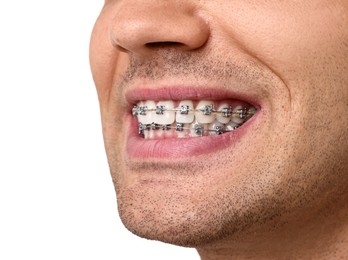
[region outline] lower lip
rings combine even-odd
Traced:
[[[231,132],[220,135],[212,135],[200,137],[186,138],[156,139],[145,139],[138,135],[137,128],[138,130],[138,123],[136,119],[132,117],[130,120],[130,129],[132,129],[129,134],[127,140],[126,148],[129,159],[150,159],[154,158],[159,159],[175,159],[186,158],[206,154],[213,153],[223,149],[230,148],[235,144],[240,141],[242,137],[246,134],[259,115],[257,112],[253,117],[243,124],[242,126]]]

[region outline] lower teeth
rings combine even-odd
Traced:
[[[179,123],[168,125],[162,125],[151,123],[153,124],[145,124],[139,123],[139,129],[138,134],[146,138],[150,138],[150,136],[154,137],[154,132],[158,132],[160,135],[164,133],[162,132],[167,132],[167,137],[169,133],[174,137],[191,137],[211,135],[218,135],[233,131],[243,124],[234,124],[224,125],[212,127],[208,127],[208,124],[192,124],[192,127],[186,127],[183,123]]]

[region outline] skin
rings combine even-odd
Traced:
[[[97,21],[92,35],[90,53],[91,68],[99,97],[106,151],[117,195],[120,217],[127,228],[139,236],[197,249],[202,259],[341,259],[348,254],[348,118],[348,1],[311,0],[305,1],[254,0],[238,1],[216,0],[212,1],[186,0],[167,1],[107,0]],[[126,148],[130,108],[124,98],[128,91],[143,88],[155,90],[160,86],[193,87],[198,92],[201,87],[228,90],[234,88],[241,93],[246,93],[260,102],[258,117],[250,124],[246,133],[232,145],[220,150],[192,157],[172,159],[164,158],[133,159],[127,156]]]

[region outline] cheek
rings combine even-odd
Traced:
[[[117,63],[119,52],[112,45],[109,39],[109,17],[102,12],[95,25],[92,34],[90,44],[90,64],[94,81],[97,89],[98,97],[100,102],[101,110],[105,106],[108,99],[111,91],[113,78]]]
[[[241,47],[244,50],[264,63],[285,80],[291,80],[292,76],[300,72],[303,73],[304,67],[309,67],[318,66],[317,62],[321,57],[334,55],[341,51],[340,45],[348,40],[348,31],[347,4],[330,2],[322,0],[320,1],[293,2],[285,1],[268,1],[269,4],[265,3],[261,4],[250,1],[245,1],[224,7],[223,11],[216,9],[214,19],[219,28],[228,32],[228,36],[236,41]]]
[[[294,120],[292,124],[301,128],[297,131],[315,137],[307,129],[326,129],[325,125],[333,123],[334,118],[338,118],[347,105],[348,91],[348,76],[347,72],[348,60],[348,6],[347,2],[340,1],[334,2],[321,0],[319,1],[278,1],[267,1],[272,4],[258,4],[251,1],[244,1],[223,9],[224,14],[219,10],[215,10],[215,19],[217,28],[225,31],[225,35],[235,40],[241,49],[271,69],[273,73],[283,81],[290,94],[291,100],[291,116]],[[331,116],[322,112],[330,110]]]

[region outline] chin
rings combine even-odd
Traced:
[[[264,211],[257,205],[257,201],[252,202],[248,205],[239,204],[234,201],[234,195],[230,193],[231,197],[228,201],[216,193],[209,198],[205,197],[201,201],[188,199],[187,196],[162,192],[157,189],[153,193],[148,190],[135,189],[128,189],[118,193],[118,207],[120,216],[123,223],[128,230],[140,237],[152,240],[156,240],[184,247],[201,247],[227,239],[233,239],[247,234],[252,232],[252,230],[268,228],[276,222],[279,222],[281,207],[275,208],[274,200],[264,200],[268,202],[262,205]],[[273,207],[269,206],[273,203]]]

